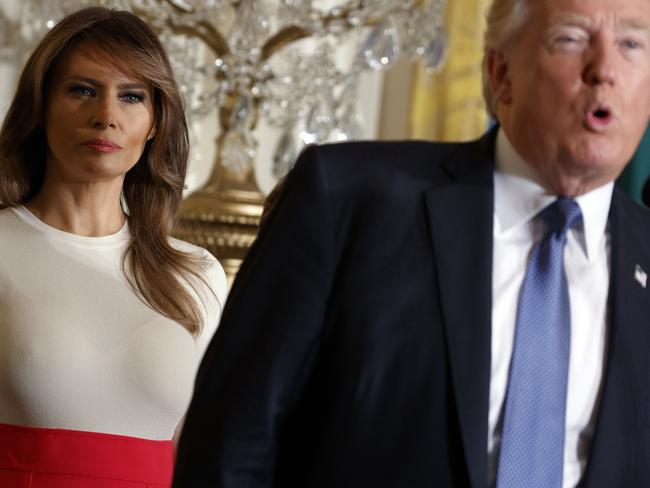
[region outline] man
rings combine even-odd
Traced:
[[[650,486],[650,295],[646,273],[650,271],[650,214],[613,187],[612,183],[632,156],[650,116],[650,3],[646,0],[496,0],[489,14],[485,61],[487,102],[501,125],[479,141],[465,144],[397,143],[357,143],[308,148],[300,158],[234,285],[219,328],[201,368],[179,448],[175,487],[278,487],[282,488],[403,487],[632,487]]]

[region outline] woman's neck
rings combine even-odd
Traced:
[[[119,185],[90,183],[66,185],[57,185],[45,183],[37,195],[29,201],[25,205],[38,219],[55,228],[81,236],[96,237],[110,235],[119,231],[123,227],[126,217],[120,204],[121,188],[121,181]]]

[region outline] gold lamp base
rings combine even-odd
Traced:
[[[174,232],[175,237],[203,247],[213,254],[221,263],[231,284],[245,256],[256,237],[262,213],[264,197],[260,192],[249,190],[225,190],[215,191],[215,188],[208,186],[189,196],[182,204],[178,214]]]
[[[206,185],[186,198],[182,203],[176,218],[173,235],[178,238],[205,248],[219,260],[226,273],[230,285],[257,235],[265,198],[258,188],[254,175],[254,157],[249,153],[250,148],[238,138],[231,140],[230,146],[227,142],[230,131],[227,122],[231,120],[237,97],[233,95],[219,110],[219,118],[221,125],[221,132],[217,139],[217,152],[215,164],[211,175]],[[223,163],[224,156],[237,162],[243,162],[239,171],[230,170]],[[253,104],[253,113],[257,114],[257,104]]]

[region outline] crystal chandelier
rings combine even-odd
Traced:
[[[205,246],[222,260],[231,275],[255,237],[263,199],[254,178],[254,160],[263,157],[262,164],[270,165],[275,178],[280,178],[288,172],[302,147],[307,144],[358,138],[361,134],[361,119],[357,107],[360,78],[363,72],[388,69],[402,56],[423,61],[429,70],[436,71],[443,65],[447,54],[447,36],[443,22],[446,0],[56,0],[47,2],[32,0],[23,3],[20,23],[11,25],[6,18],[0,17],[0,27],[6,38],[18,36],[22,40],[14,45],[26,50],[64,14],[84,6],[97,4],[130,10],[142,17],[157,31],[167,49],[192,120],[199,121],[217,110],[219,133],[217,139],[217,159],[207,185],[185,200],[177,227],[177,236]],[[261,120],[279,133],[273,153],[258,155],[255,130]],[[0,57],[10,57],[6,39],[0,36]],[[339,54],[343,44],[355,54],[346,57]]]

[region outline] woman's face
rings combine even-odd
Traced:
[[[118,67],[108,55],[92,43],[82,43],[73,48],[58,68],[47,96],[45,127],[48,143],[47,167],[46,178],[57,182],[75,183],[123,180],[124,176],[138,161],[148,139],[152,137],[155,131],[152,87],[127,69],[127,62]]]

